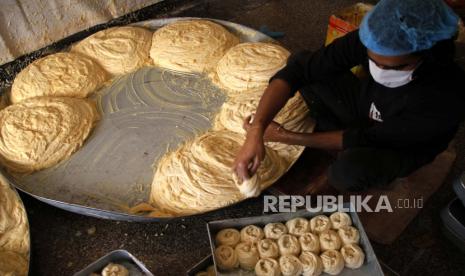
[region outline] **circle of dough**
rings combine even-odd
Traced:
[[[156,66],[169,69],[184,72],[203,72],[212,71],[219,61],[229,48],[239,43],[238,38],[233,35],[222,26],[213,22],[206,20],[181,20],[162,27],[154,32],[150,52],[150,56]]]
[[[340,249],[342,244],[341,240],[339,236],[336,231],[331,230],[327,230],[319,235],[320,245],[322,251],[331,250],[338,250]]]
[[[258,261],[255,267],[255,274],[258,276],[280,276],[281,272],[279,264],[275,259],[269,258],[263,258]]]
[[[266,87],[270,78],[279,70],[285,66],[287,59],[290,54],[286,49],[276,44],[260,42],[249,42],[238,44],[227,51],[225,55],[220,59],[216,68],[216,74],[222,86],[231,90],[240,91]]]
[[[286,222],[286,226],[290,234],[292,234],[298,237],[302,236],[304,233],[308,233],[310,231],[310,227],[309,222],[307,219],[299,217],[290,220]]]
[[[129,276],[129,272],[127,268],[122,265],[113,263],[109,263],[102,271],[102,276]]]
[[[302,275],[307,276],[316,276],[320,275],[323,271],[323,265],[320,257],[314,253],[308,251],[306,252],[302,252],[299,258],[301,262],[303,267],[303,271]]]
[[[360,239],[360,235],[358,230],[355,227],[351,226],[343,226],[345,227],[341,227],[338,231],[338,235],[340,236],[341,240],[344,245],[349,244],[358,244]]]
[[[277,244],[274,240],[270,239],[264,239],[258,242],[258,250],[261,258],[277,258],[279,255],[279,248]]]
[[[354,244],[346,244],[348,245],[344,245],[341,249],[341,254],[343,257],[345,264],[345,266],[352,269],[356,269],[361,267],[363,265],[364,261],[365,255],[363,251],[358,245]]]
[[[259,227],[254,225],[249,225],[241,229],[240,233],[241,237],[241,242],[256,243],[263,239],[264,235],[264,234],[263,230]]]
[[[240,232],[237,230],[233,228],[226,228],[228,229],[223,229],[217,233],[215,240],[217,245],[226,245],[234,247],[235,246],[240,242]]]
[[[240,267],[247,270],[254,270],[256,264],[260,258],[258,250],[255,244],[253,243],[246,242],[242,242],[236,245],[235,251],[238,258]]]
[[[139,27],[134,27],[126,26],[124,27],[115,27],[103,30],[96,33],[79,42],[72,47],[71,51],[80,53],[91,58],[104,68],[110,75],[122,75],[133,71],[149,63],[149,54],[151,43],[152,32],[146,29]]]
[[[28,173],[50,167],[69,157],[73,153],[80,148],[92,129],[98,117],[95,105],[88,100],[72,98],[44,97],[38,97],[25,100],[17,104],[12,105],[0,111],[0,162],[13,172]]]
[[[23,255],[13,251],[4,251],[0,250],[0,275],[10,276],[23,275],[28,275],[28,267],[29,265],[27,259]]]
[[[343,269],[345,264],[342,256],[340,252],[336,250],[328,250],[321,254],[320,257],[321,258],[323,265],[323,271],[331,275],[336,275],[340,273]]]
[[[283,276],[294,276],[299,275],[302,273],[303,269],[302,263],[300,261],[296,256],[292,255],[284,255],[286,256],[281,256],[279,259],[280,268]]]
[[[244,136],[228,131],[216,131],[203,134],[184,144],[174,151],[164,155],[159,162],[153,179],[151,195],[151,203],[165,212],[174,215],[186,215],[205,212],[227,206],[240,201],[246,198],[240,191],[231,168],[235,158],[241,147],[244,140]],[[275,151],[267,148],[265,157],[256,174],[259,179],[260,190],[265,189],[280,177],[287,169],[285,162],[281,159]]]
[[[228,270],[232,270],[238,267],[239,265],[239,261],[237,255],[235,251],[232,247],[224,245],[221,245],[215,249],[215,260],[217,265],[220,269],[228,271]]]
[[[264,229],[264,233],[266,238],[276,240],[280,238],[283,234],[287,234],[288,232],[288,230],[286,226],[282,223],[278,223],[280,222],[276,223],[269,223],[265,225]]]
[[[25,99],[40,96],[69,97],[84,98],[102,86],[108,77],[107,73],[95,62],[89,58],[80,54],[74,53],[56,53],[37,60],[30,64],[16,76],[12,86],[10,99],[12,103],[17,103]]]
[[[348,226],[352,225],[352,221],[350,216],[346,213],[342,212],[336,212],[332,214],[331,213],[330,217],[332,228],[337,230],[344,226]]]
[[[285,255],[293,255],[297,256],[301,251],[300,244],[298,240],[295,236],[288,234],[283,234],[278,240],[278,244],[280,255],[284,256]]]
[[[318,235],[308,232],[299,237],[299,241],[301,246],[301,250],[303,251],[307,251],[312,252],[316,254],[319,254],[320,250],[320,243]]]
[[[319,215],[314,217],[310,220],[310,227],[312,232],[315,233],[319,234],[330,229],[331,229],[331,222],[329,218],[327,216],[323,215]]]

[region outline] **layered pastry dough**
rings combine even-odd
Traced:
[[[25,100],[17,104],[12,105],[0,111],[0,162],[11,171],[22,173],[28,173],[50,167],[67,158],[73,153],[80,148],[92,129],[99,116],[93,103],[84,99],[49,97],[38,97]]]
[[[151,200],[152,204],[173,215],[186,215],[204,212],[226,206],[244,199],[245,197],[239,190],[237,181],[231,168],[234,160],[242,144],[244,139],[241,135],[227,131],[218,131],[216,132],[208,132],[181,146],[176,150],[167,154],[159,161],[152,185]],[[257,172],[258,182],[261,190],[265,189],[280,177],[287,169],[285,163],[274,150],[266,149],[266,156]]]
[[[290,220],[286,222],[286,226],[288,229],[289,233],[299,237],[306,233],[310,231],[310,227],[309,222],[307,219],[298,217]]]
[[[323,251],[330,250],[338,250],[340,249],[342,244],[341,240],[339,236],[335,231],[331,230],[324,231],[326,232],[321,233],[319,237],[321,250]]]
[[[265,259],[260,259],[257,263],[255,267],[255,274],[258,276],[280,276],[281,274],[280,266],[278,262],[274,259],[270,258],[263,258]]]
[[[119,75],[131,72],[145,65],[149,62],[149,53],[151,44],[152,32],[146,29],[139,27],[134,27],[127,26],[123,27],[115,27],[103,30],[96,33],[79,42],[72,47],[71,51],[81,53],[93,59],[99,64],[108,72],[113,75]]]
[[[279,263],[281,271],[283,276],[296,276],[301,275],[301,274],[303,270],[302,264],[299,259],[296,256],[292,255],[284,255],[286,256],[281,256],[279,259]]]
[[[258,242],[258,250],[261,258],[277,258],[279,255],[279,248],[275,240],[269,239],[264,239]]]
[[[241,242],[235,247],[235,251],[238,259],[240,267],[247,270],[254,270],[256,264],[260,258],[260,256],[257,248],[255,244],[253,243],[245,242]]]
[[[354,227],[350,226],[343,226],[345,227],[341,227],[338,231],[338,235],[340,236],[341,240],[344,245],[351,244],[358,244],[360,239],[360,235],[358,230]]]
[[[122,265],[113,263],[109,263],[108,265],[104,267],[101,274],[103,275],[101,276],[129,276],[129,272],[127,268]]]
[[[319,254],[320,250],[320,244],[319,237],[316,235],[312,233],[308,232],[309,233],[305,233],[299,237],[299,241],[301,246],[301,250],[303,251],[307,251],[312,252],[316,254]]]
[[[331,227],[331,222],[329,218],[327,216],[323,215],[319,215],[314,217],[310,220],[310,227],[312,232],[318,234],[319,234],[330,229]]]
[[[232,270],[238,267],[239,265],[239,260],[235,251],[232,247],[225,245],[221,245],[215,249],[215,258],[216,264],[220,269],[225,270]]]
[[[206,20],[182,20],[167,25],[157,30],[153,35],[152,42],[152,46],[150,50],[150,55],[155,65],[169,69],[184,72],[205,72],[214,70],[214,68],[229,48],[239,43],[239,39],[233,35],[220,25]]]
[[[321,260],[319,256],[311,252],[307,251],[308,252],[302,252],[302,253],[299,257],[300,260],[302,264],[303,270],[302,275],[307,276],[316,276],[320,275],[323,271],[323,265]]]
[[[28,262],[26,258],[22,255],[13,251],[0,251],[0,275],[13,276],[24,276],[28,275]]]
[[[301,251],[300,244],[298,240],[295,236],[288,234],[283,234],[278,240],[278,244],[280,255],[284,256],[285,255],[293,255],[297,256]]]
[[[344,260],[340,252],[336,250],[328,250],[321,254],[320,257],[321,258],[323,265],[323,271],[331,275],[336,275],[338,274],[343,270],[344,266]]]
[[[232,48],[220,59],[216,68],[216,72],[218,79],[222,86],[234,91],[243,91],[266,87],[270,78],[280,69],[285,66],[287,58],[290,54],[286,49],[276,44],[260,42],[240,43]]]
[[[233,247],[239,243],[240,241],[240,232],[237,230],[233,228],[228,228],[222,230],[218,232],[215,239],[218,246],[219,245],[228,245]]]
[[[363,265],[364,261],[365,255],[363,251],[358,245],[354,244],[346,244],[348,245],[344,245],[341,249],[341,254],[344,260],[345,264],[345,266],[352,269],[356,269],[361,267]]]
[[[102,86],[108,77],[105,71],[95,62],[89,58],[80,54],[74,53],[56,53],[37,60],[30,64],[16,76],[12,86],[10,99],[12,103],[16,103],[28,98],[43,96],[63,96],[80,98],[84,98]]]
[[[283,234],[287,234],[289,232],[288,231],[287,227],[283,224],[278,222],[279,223],[269,223],[265,225],[264,230],[265,236],[266,238],[276,240],[280,238]]]
[[[264,237],[264,233],[262,229],[261,228],[254,225],[249,225],[241,229],[240,234],[242,243],[243,242],[252,243],[256,243],[260,241]]]
[[[341,212],[336,212],[332,214],[331,213],[330,217],[332,228],[337,230],[344,226],[348,226],[352,225],[352,221],[350,217],[347,213]]]

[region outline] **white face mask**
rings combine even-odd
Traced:
[[[378,83],[382,85],[390,88],[394,88],[402,86],[408,83],[413,80],[413,73],[415,69],[407,71],[397,70],[388,70],[379,68],[370,58],[369,61],[369,70],[374,80]]]

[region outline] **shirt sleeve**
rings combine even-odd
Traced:
[[[315,81],[329,81],[336,75],[345,72],[355,66],[363,63],[366,59],[366,49],[359,39],[358,30],[357,30],[337,39],[327,46],[323,47],[315,52],[307,51],[303,51],[292,55],[288,58],[287,65],[273,76],[270,81],[276,78],[285,80],[291,87],[293,93],[305,85]]]

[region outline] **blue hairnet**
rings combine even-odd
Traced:
[[[443,0],[381,0],[364,18],[360,26],[359,35],[362,42],[368,49],[378,54],[388,56],[394,56],[407,54],[432,48],[438,41],[452,38],[457,33],[459,17],[445,4]]]

